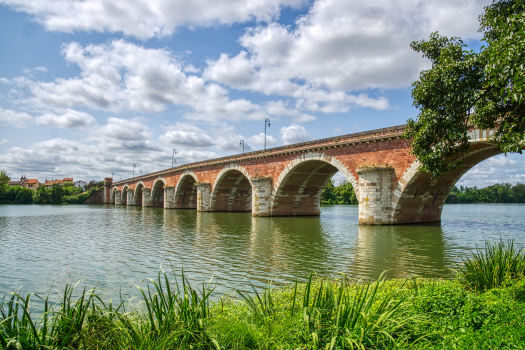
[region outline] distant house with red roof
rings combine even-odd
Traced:
[[[55,184],[62,185],[67,182],[73,183],[73,178],[64,178],[61,180],[46,180],[44,184],[44,185],[46,188],[50,188]]]
[[[40,184],[38,180],[39,179],[27,179],[25,175],[23,175],[20,179],[19,181],[9,181],[9,186],[19,186],[33,190],[37,190],[36,189]]]
[[[23,187],[28,188],[32,190],[36,190],[39,186],[40,184],[38,180],[39,179],[27,179]]]

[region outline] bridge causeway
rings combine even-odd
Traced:
[[[187,164],[113,183],[111,178],[106,178],[103,202],[119,205],[141,205],[147,207],[163,207],[167,209],[195,209],[199,211],[231,211],[250,212],[255,216],[290,216],[319,215],[321,194],[326,184],[333,175],[340,171],[353,186],[359,202],[359,223],[374,225],[439,222],[446,197],[454,185],[465,172],[483,160],[500,153],[498,146],[487,140],[493,131],[469,129],[473,149],[463,156],[463,167],[434,179],[420,169],[420,164],[410,152],[410,142],[402,137],[406,125],[401,125],[284,146]]]

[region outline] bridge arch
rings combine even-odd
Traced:
[[[274,184],[271,199],[271,208],[272,216],[311,215],[320,215],[320,201],[322,192],[328,181],[339,171],[344,174],[347,179],[352,185],[357,196],[359,190],[357,181],[355,177],[341,161],[335,157],[319,153],[310,152],[300,156],[288,163]]]
[[[121,196],[121,204],[123,205],[127,205],[127,190],[129,189],[129,185],[127,184],[125,184],[122,189]]]
[[[212,211],[227,211],[246,212],[252,210],[252,183],[251,178],[247,170],[243,167],[236,164],[231,164],[220,171],[220,172],[217,176],[212,188],[211,201],[210,207]]]
[[[175,195],[174,200],[175,204],[175,208],[184,209],[197,209],[197,187],[196,185],[199,181],[197,176],[191,171],[185,171],[179,179],[175,188]]]
[[[151,206],[154,207],[164,207],[164,188],[166,184],[166,180],[162,178],[157,178],[159,179],[156,179],[152,187],[151,194]]]
[[[133,205],[140,206],[144,205],[143,204],[143,195],[142,191],[145,186],[143,182],[142,181],[138,181],[140,182],[136,185],[133,198]]]
[[[421,170],[421,164],[417,161],[413,162],[399,179],[393,192],[392,199],[392,224],[436,222],[441,221],[441,213],[447,197],[453,187],[466,172],[479,163],[487,159],[502,153],[497,145],[486,142],[472,143],[472,150],[463,156],[463,165],[459,168],[453,171],[445,173],[438,178],[433,179],[430,174]]]

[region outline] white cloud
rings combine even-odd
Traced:
[[[420,71],[429,66],[429,62],[410,49],[410,41],[427,38],[430,33],[437,30],[446,35],[458,35],[467,38],[479,38],[477,17],[491,0],[436,1],[416,0],[397,1],[383,0],[362,1],[316,0],[308,13],[296,21],[296,26],[289,26],[273,23],[258,26],[247,31],[239,40],[244,49],[236,55],[222,54],[218,59],[209,61],[203,76],[207,79],[241,89],[272,95],[288,96],[296,99],[298,109],[328,113],[348,111],[352,107],[367,107],[379,110],[390,108],[389,102],[384,96],[372,97],[364,93],[353,95],[349,91],[378,88],[405,88],[416,80]]]
[[[81,71],[79,76],[67,79],[59,78],[51,82],[41,82],[22,77],[13,79],[29,97],[25,102],[41,109],[59,109],[79,107],[116,112],[129,110],[144,113],[156,113],[165,110],[167,105],[174,105],[188,107],[192,110],[185,115],[190,119],[213,121],[220,120],[251,120],[264,119],[266,115],[259,106],[245,99],[229,100],[228,91],[216,84],[206,82],[201,78],[193,75],[187,76],[183,71],[182,65],[171,51],[164,49],[149,49],[121,40],[114,40],[108,44],[83,46],[74,42],[64,45],[62,52],[67,62],[78,65]]]
[[[287,103],[281,100],[276,101],[270,101],[265,104],[264,108],[266,112],[272,115],[277,116],[290,116],[294,122],[312,122],[318,119],[314,116],[309,114],[303,113],[296,109],[290,109]]]
[[[215,141],[209,136],[205,134],[191,131],[171,130],[166,133],[159,138],[160,141],[168,143],[179,146],[192,147],[201,148],[205,147],[209,147],[215,144]]]
[[[215,147],[219,150],[224,151],[230,151],[239,152],[242,150],[239,144],[243,136],[238,134],[233,127],[222,125],[219,127],[213,127],[207,131],[202,130],[196,126],[186,123],[177,122],[177,123],[166,128],[168,131],[159,137],[159,141],[163,143],[168,143],[175,146],[183,147],[196,148]],[[247,144],[245,144],[245,151],[250,151],[251,147]]]
[[[35,67],[34,70],[36,71],[43,72],[47,72],[47,68],[46,68],[42,66],[37,66],[39,67]]]
[[[343,128],[339,127],[336,127],[332,129],[331,132],[334,133],[341,133],[343,132]]]
[[[259,133],[261,134],[251,136],[248,140],[250,143],[261,146],[265,144],[265,134],[263,133]],[[277,140],[271,135],[266,135],[266,142],[267,146],[273,146],[277,144]]]
[[[484,187],[492,185],[496,183],[510,183],[515,184],[518,182],[525,183],[525,156],[518,154],[509,154],[506,156],[502,154],[488,159],[476,165],[470,170],[458,181],[457,186],[463,185],[471,187],[473,186]]]
[[[27,113],[23,112],[19,112],[12,110],[8,109],[4,109],[0,107],[0,123],[14,126],[23,128],[28,126],[28,124],[34,121],[33,117]]]
[[[109,117],[107,124],[100,127],[99,132],[103,135],[107,137],[123,141],[138,141],[147,140],[149,137],[149,133],[146,132],[146,127],[140,122],[135,120],[131,120]]]
[[[1,139],[0,140],[0,145],[4,144],[8,144],[9,142],[7,139],[3,138]]]
[[[285,145],[302,142],[309,141],[311,137],[303,126],[297,124],[293,124],[287,127],[282,127],[280,131],[281,137]]]
[[[46,114],[36,117],[36,122],[41,125],[45,125],[57,127],[62,128],[84,128],[96,123],[96,120],[90,115],[84,112],[67,109],[64,113],[59,115],[50,113]]]
[[[130,1],[94,0],[77,1],[59,0],[41,0],[37,2],[29,0],[0,0],[0,4],[8,5],[19,11],[23,11],[36,17],[48,30],[69,32],[80,31],[119,32],[142,39],[171,35],[179,26],[208,26],[216,24],[231,24],[255,19],[259,21],[269,21],[279,16],[281,8],[288,6],[298,7],[306,1],[299,0],[195,0],[191,1],[181,0],[147,0]]]

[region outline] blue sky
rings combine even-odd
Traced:
[[[272,120],[267,140],[269,147],[402,124],[418,115],[410,96],[410,85],[430,63],[409,48],[410,41],[424,39],[433,31],[464,38],[472,49],[479,49],[478,16],[489,1],[463,0],[422,1],[292,0],[152,0],[148,1],[72,0],[0,0],[0,167],[15,179],[23,174],[40,180],[70,176],[82,180],[101,179],[114,173],[117,179],[130,177],[133,163],[144,173],[171,167],[172,148],[177,148],[177,164],[240,153],[239,141],[244,138],[247,150],[263,149],[264,118]],[[525,182],[525,166],[521,155],[493,157],[474,168],[460,180],[460,184],[484,186],[495,182]]]

